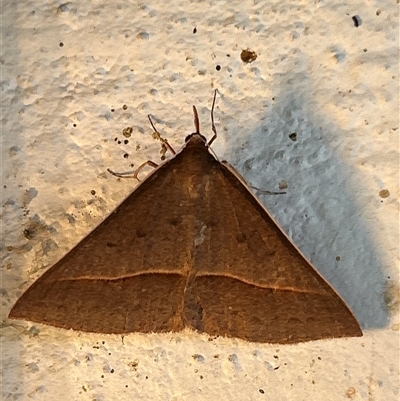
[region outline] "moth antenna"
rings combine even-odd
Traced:
[[[212,105],[211,112],[211,116],[212,130],[214,134],[212,138],[208,141],[207,146],[210,146],[212,143],[217,137],[217,133],[216,128],[214,122],[214,108],[216,100],[217,90],[217,88],[214,92],[213,102]]]
[[[193,104],[194,121],[196,132],[194,133],[199,134],[200,134],[200,126],[199,122],[198,113],[196,108]]]

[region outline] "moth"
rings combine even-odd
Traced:
[[[13,307],[9,315],[11,319],[23,319],[63,328],[88,332],[121,334],[133,332],[177,332],[187,328],[214,336],[234,337],[254,342],[291,343],[337,337],[363,336],[356,319],[343,300],[305,258],[252,193],[244,181],[229,164],[219,161],[210,151],[210,146],[217,136],[213,115],[216,93],[215,91],[211,114],[213,136],[209,141],[200,133],[197,109],[193,106],[196,131],[186,138],[184,147],[169,160],[159,166],[96,228],[58,262],[49,269],[24,292]],[[165,146],[174,152],[166,140],[159,135]]]

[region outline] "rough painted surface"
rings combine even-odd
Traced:
[[[3,6],[2,91],[2,229],[3,236],[2,297],[2,397],[6,400],[107,400],[111,399],[174,400],[234,399],[249,400],[398,400],[399,382],[398,187],[399,125],[398,116],[398,5],[393,1],[369,2],[279,2],[255,1],[111,3],[33,2]],[[153,140],[146,115],[152,114],[159,130],[177,150],[193,128],[191,104],[198,106],[203,135],[211,135],[209,112],[213,88],[220,90],[215,115],[219,136],[212,146],[217,155],[233,164],[251,185],[275,191],[287,183],[287,196],[258,196],[302,251],[350,305],[365,331],[362,338],[323,341],[289,346],[269,346],[192,334],[103,336],[71,332],[7,319],[8,311],[22,291],[110,213],[137,184],[132,180],[118,180],[106,172],[107,167],[119,171],[133,170],[148,158],[160,163],[160,143]],[[246,64],[240,55],[247,49],[258,57]],[[126,127],[133,127],[129,139],[122,134]]]

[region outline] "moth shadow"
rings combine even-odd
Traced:
[[[346,151],[346,132],[329,116],[323,113],[321,107],[311,114],[304,111],[304,105],[310,103],[307,97],[308,86],[303,92],[289,89],[280,93],[275,101],[265,101],[266,113],[261,122],[252,129],[249,123],[237,132],[244,132],[243,138],[236,138],[230,155],[225,157],[240,171],[250,185],[265,190],[276,191],[287,185],[286,194],[277,196],[264,196],[262,192],[255,191],[256,195],[306,257],[342,297],[349,306],[364,329],[383,328],[388,325],[390,314],[389,307],[384,307],[384,295],[387,290],[387,273],[383,267],[388,264],[373,235],[376,221],[368,218],[368,201],[372,198],[368,193],[368,180],[357,167],[342,156]],[[226,137],[228,142],[231,134],[229,129]]]

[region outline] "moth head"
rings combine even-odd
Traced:
[[[202,143],[205,144],[207,143],[207,139],[201,134],[199,133],[192,133],[185,138],[185,143],[187,144],[190,142],[194,144],[198,144]]]

